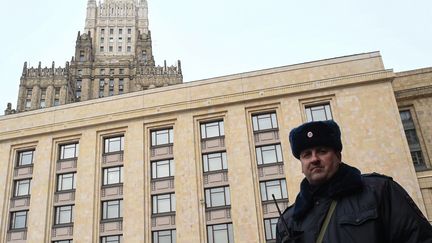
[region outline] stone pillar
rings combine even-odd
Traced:
[[[129,125],[125,137],[124,171],[125,176],[124,179],[124,200],[123,223],[123,242],[145,242],[145,233],[143,234],[144,229],[146,229],[145,222],[149,221],[147,216],[145,216],[145,208],[150,208],[150,202],[144,200],[144,188],[150,188],[150,185],[144,186],[144,180],[146,179],[144,171],[144,153],[143,146],[144,142],[143,129],[143,125],[140,121]]]
[[[17,111],[21,111],[25,110],[26,93],[26,89],[27,90],[25,85],[20,85],[19,87],[19,91],[17,103]]]
[[[46,107],[52,107],[54,102],[55,93],[55,89],[53,85],[49,85],[46,90]]]
[[[40,96],[40,87],[38,85],[34,85],[36,86],[33,86],[32,93],[31,103],[31,107],[32,111],[34,109],[38,109],[39,107],[38,108]]]
[[[68,96],[67,91],[68,93],[67,87],[66,85],[62,85],[60,89],[60,104],[63,105],[68,103],[67,100]]]
[[[129,78],[130,77],[125,77],[124,80],[124,93],[129,93],[130,91],[130,87],[131,83],[130,85],[131,82]]]
[[[119,78],[114,78],[114,88],[113,86],[114,90],[114,95],[118,95],[119,93]]]
[[[245,111],[242,105],[238,105],[229,110],[225,120],[225,142],[227,150],[228,169],[228,173],[231,201],[231,212],[233,221],[234,237],[234,242],[265,242],[264,237],[260,234],[259,225],[256,204],[260,204],[253,188],[258,189],[257,181],[255,180],[256,176],[250,166],[256,166],[250,154],[250,149],[244,149],[253,146],[249,144],[247,124],[245,117]]]
[[[74,220],[74,242],[99,242],[97,233],[99,228],[98,225],[99,221],[97,208],[99,203],[100,183],[100,167],[97,162],[101,156],[101,151],[97,145],[97,136],[95,131],[87,130],[82,131],[82,136],[79,142],[80,148],[77,164],[77,179],[75,205]]]
[[[204,205],[200,203],[197,195],[202,194],[198,192],[202,190],[198,185],[196,176],[202,172],[197,171],[197,164],[200,161],[195,161],[196,156],[195,151],[195,145],[194,136],[190,136],[194,133],[194,122],[192,114],[184,113],[178,116],[178,119],[174,127],[174,149],[175,173],[176,214],[176,234],[178,243],[202,242],[206,241],[200,231],[200,226],[203,222],[200,223],[200,218],[204,218],[204,215],[200,215],[200,212],[204,212]]]
[[[47,222],[52,222],[51,217],[53,214],[52,202],[53,198],[51,189],[55,183],[55,178],[52,172],[53,163],[52,158],[53,145],[52,142],[52,137],[49,136],[40,138],[36,147],[33,164],[33,175],[38,175],[33,177],[31,184],[31,191],[30,206],[28,222],[28,229],[27,242],[49,242],[48,235],[45,234],[51,229],[51,224]]]
[[[81,92],[81,101],[89,100],[91,96],[92,84],[91,86],[92,82],[91,79],[87,78],[83,78],[85,79],[82,79]]]
[[[100,80],[103,80],[102,76],[101,78],[97,79],[96,78],[93,82],[93,86],[92,84],[93,89],[91,93],[89,94],[92,94],[90,98],[88,99],[95,99],[99,97],[99,84]]]

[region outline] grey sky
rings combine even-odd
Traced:
[[[196,0],[148,0],[150,29],[152,33],[154,53],[157,64],[162,65],[165,58],[169,65],[175,64],[177,59],[181,60],[185,82],[236,73],[372,51],[381,51],[386,68],[402,71],[432,66],[432,0],[336,0],[316,1],[269,0],[265,1],[251,0],[220,0],[216,1]],[[0,40],[0,70],[1,74],[0,105],[0,114],[2,114],[7,102],[12,102],[15,108],[18,91],[19,81],[24,61],[28,61],[31,66],[36,66],[42,60],[42,67],[51,66],[52,61],[63,67],[73,54],[77,32],[83,30],[87,0],[24,0],[14,1],[0,0],[3,11],[0,17],[2,36]]]

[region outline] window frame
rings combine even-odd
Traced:
[[[33,166],[34,162],[35,153],[35,149],[28,149],[30,150],[25,150],[19,151],[17,152],[17,156],[16,167],[22,167],[29,166]],[[23,156],[27,156],[26,153],[31,153],[31,156],[30,163],[27,163],[23,164]]]
[[[79,143],[77,142],[73,142],[75,143],[60,144],[59,147],[59,160],[65,160],[74,159],[78,158],[79,154]],[[67,147],[73,146],[73,157],[65,157],[65,151],[70,149],[72,149]]]
[[[172,145],[174,142],[174,132],[172,127],[168,128],[162,129],[152,130],[151,131],[151,147],[154,147]],[[162,138],[157,138],[160,136],[164,136],[166,133],[167,138],[167,142],[160,141],[158,140]]]
[[[26,178],[28,179],[24,179],[14,180],[14,185],[13,198],[20,197],[29,197],[31,194],[31,178]],[[27,190],[26,188],[27,193],[22,195],[19,193],[21,185],[20,182],[26,182],[24,181],[28,181],[27,186]]]
[[[115,199],[117,200],[112,200],[102,201],[102,206],[101,211],[102,209],[101,217],[102,215],[102,221],[111,220],[118,220],[123,218],[123,199]],[[112,207],[115,209],[113,209],[115,213],[114,217],[109,215],[111,209],[108,207]],[[110,205],[108,204],[113,203],[116,202],[116,204],[112,204]]]
[[[124,173],[123,170],[124,170],[123,166],[115,166],[113,167],[109,167],[103,168],[102,177],[103,177],[102,181],[102,185],[104,186],[115,185],[123,184],[124,177]],[[116,178],[118,182],[110,182],[109,180],[110,176],[109,173],[118,173],[118,175],[116,175]],[[109,171],[114,169],[118,169],[118,172],[114,171]]]
[[[260,165],[265,165],[274,164],[283,163],[283,155],[282,151],[281,144],[270,144],[272,145],[257,146],[255,149],[256,155],[257,165],[262,166]],[[276,161],[273,161],[267,162],[266,163],[264,153],[268,152],[270,151],[274,151],[274,154],[272,154],[272,156],[275,155]],[[269,148],[272,147],[275,149],[266,149]],[[266,150],[263,149],[265,148]]]
[[[200,123],[201,139],[205,140],[206,139],[216,138],[219,137],[223,137],[225,136],[224,129],[224,120],[218,120],[214,121],[204,122]],[[213,127],[217,127],[217,135],[214,136],[210,134],[211,135],[208,134],[209,130]]]
[[[205,173],[210,172],[224,171],[228,170],[228,165],[226,151],[223,151],[221,152],[207,153],[202,155],[203,168],[203,172]],[[212,163],[213,164],[220,162],[220,169],[210,169]],[[210,156],[219,155],[221,156],[210,157]],[[215,159],[220,158],[220,161],[216,161],[217,160]],[[215,161],[217,162],[213,162],[211,161]]]
[[[270,112],[255,114],[252,115],[252,123],[253,131],[256,132],[260,132],[264,131],[275,130],[279,128],[278,126],[277,115],[275,111]],[[261,128],[260,121],[263,121],[264,119],[269,119],[270,123],[270,128]],[[266,116],[268,116],[270,117],[266,118]]]
[[[176,229],[170,229],[166,230],[152,231],[152,243],[159,243],[161,241],[159,233],[169,233],[169,235],[163,235],[163,237],[169,236],[170,238],[170,243],[175,243],[176,241]],[[165,242],[167,241],[162,241]]]
[[[125,152],[124,151],[124,135],[120,135],[116,136],[104,137],[103,142],[104,140],[104,149],[103,147],[104,154],[119,153]],[[114,146],[109,144],[113,143],[117,141],[112,141],[115,140],[119,139],[119,148],[118,150],[114,149],[112,150],[111,151],[110,146]]]
[[[306,105],[305,104],[304,109],[306,117],[306,121],[309,122],[314,121],[318,121],[333,120],[334,118],[330,102],[323,102],[325,103],[321,103]],[[314,119],[313,109],[317,109],[314,111],[317,111],[320,107],[322,108],[318,110],[324,111],[325,118],[324,120],[320,119]]]
[[[152,180],[157,179],[167,178],[174,177],[175,173],[175,166],[174,159],[167,159],[163,160],[151,161],[151,178]],[[161,166],[166,166],[167,163],[168,171],[168,175],[164,176],[158,176],[159,172],[158,168],[163,167]]]
[[[73,172],[69,173],[57,174],[56,183],[57,181],[56,192],[72,191],[76,190],[76,176],[77,172]],[[67,187],[68,188],[64,188],[65,180],[67,180],[70,178],[64,178],[64,176],[71,176],[69,175],[73,176],[71,178],[72,182],[71,183],[71,188]]]
[[[111,235],[107,236],[102,236],[100,237],[101,243],[122,243],[122,239],[123,239],[122,235]],[[109,238],[113,238],[114,237],[118,238],[115,241],[107,239]]]
[[[161,214],[171,213],[175,213],[176,211],[176,202],[175,193],[164,193],[166,194],[162,194],[152,195],[152,215]],[[162,202],[162,200],[168,200],[169,202],[169,210],[167,211],[161,211],[160,208],[160,202]],[[161,198],[163,197],[170,197],[168,198]]]
[[[206,209],[216,208],[225,207],[230,207],[231,205],[230,191],[229,186],[222,186],[220,187],[206,188],[204,191],[205,199]],[[219,200],[214,197],[218,196],[222,195],[223,199],[223,203],[219,205],[220,204],[214,205],[216,204],[215,200]]]
[[[426,165],[425,156],[423,152],[421,138],[417,132],[416,123],[414,119],[413,113],[411,109],[400,109],[399,112],[400,117],[403,127],[406,141],[407,141],[413,163],[416,169],[425,169]]]
[[[276,218],[268,218],[264,219],[264,229],[265,233],[266,241],[272,240],[276,240],[276,227],[278,220],[277,216]]]
[[[54,207],[54,225],[60,225],[73,224],[74,220],[74,205],[61,205],[63,206],[58,206]],[[66,222],[63,222],[62,218],[63,214],[67,214],[65,216],[67,217]]]
[[[10,213],[10,220],[9,229],[12,230],[25,230],[27,229],[28,217],[28,210],[24,210],[20,211],[15,211]],[[18,216],[20,217],[24,217],[24,224],[22,227],[21,224],[18,226],[17,225],[17,214],[19,213],[23,213],[26,215],[22,216]]]
[[[260,194],[262,202],[264,202],[272,200],[272,198],[271,194],[267,194],[269,193],[269,188],[279,186],[279,191],[280,197],[277,195],[275,195],[275,198],[278,199],[288,199],[288,195],[286,183],[286,179],[277,179],[275,180],[261,181],[260,184]],[[278,185],[268,185],[268,183],[272,183],[273,182],[278,182]],[[265,188],[265,190],[263,193],[263,188]]]
[[[215,232],[222,231],[226,230],[226,239],[228,240],[223,242],[224,243],[234,243],[234,235],[233,224],[231,223],[226,223],[224,224],[219,224],[211,225],[207,225],[207,242],[210,243],[222,243],[222,242],[218,242],[216,241],[214,236],[215,234]],[[215,227],[222,227],[220,226],[225,226],[225,228],[215,229]]]

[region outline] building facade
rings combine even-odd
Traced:
[[[106,1],[99,5],[89,0],[85,33],[78,35],[75,57],[65,68],[25,68],[21,79],[18,106],[15,113],[10,106],[0,120],[0,243],[17,242],[96,242],[109,243],[128,242],[179,243],[202,242],[215,243],[274,242],[278,211],[271,197],[274,193],[278,205],[282,210],[294,202],[302,178],[300,162],[291,155],[288,134],[291,129],[306,121],[334,119],[341,127],[344,147],[342,154],[343,161],[358,168],[364,173],[377,172],[391,176],[405,188],[422,211],[432,220],[432,121],[432,68],[397,73],[385,68],[379,52],[365,53],[182,83],[180,67],[157,67],[154,63],[148,26],[146,1]],[[134,54],[128,56],[128,25],[131,30],[131,50]],[[120,79],[125,86],[120,93]],[[45,107],[40,105],[45,96]],[[103,79],[103,92],[99,83]],[[113,77],[113,94],[110,84]]]

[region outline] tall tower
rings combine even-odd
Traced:
[[[71,61],[66,63],[66,68],[59,67],[55,69],[54,62],[51,68],[42,68],[40,62],[37,68],[29,67],[25,62],[21,79],[16,112],[31,110],[116,95],[147,89],[177,84],[183,81],[180,60],[176,66],[167,66],[165,61],[163,66],[156,66],[152,49],[151,33],[149,29],[148,12],[148,5],[146,0],[106,0],[98,3],[94,0],[88,0],[84,31],[78,33],[74,54]],[[11,113],[11,109],[8,105],[5,115]]]

